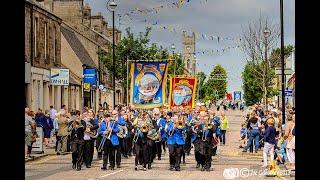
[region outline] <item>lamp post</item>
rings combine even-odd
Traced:
[[[117,6],[117,4],[113,1],[110,3],[109,4],[110,0],[109,0],[107,5],[107,9],[112,12],[112,18],[113,24],[112,29],[113,33],[111,34],[113,34],[112,47],[112,52],[113,68],[113,109],[115,109],[116,90],[115,75],[116,68],[115,63],[115,30],[114,32],[115,28],[114,29],[115,21],[114,23],[115,15],[115,10]]]
[[[82,98],[82,111],[84,107],[84,71],[86,68],[86,64],[82,64],[83,71],[82,78],[83,78],[82,81],[82,88],[81,86],[82,90],[81,92]]]
[[[174,54],[175,46],[173,42],[169,48],[171,52],[172,50],[173,58],[174,58]],[[175,74],[176,64],[176,60],[174,59],[174,63],[175,61],[174,66],[175,64],[174,69],[174,76]]]
[[[282,122],[284,125],[285,121],[285,86],[284,82],[285,78],[284,70],[285,66],[284,61],[284,38],[283,21],[283,0],[280,0],[280,16],[281,32],[281,57],[282,75],[282,79],[281,77],[282,83],[281,81],[282,85]]]
[[[265,79],[264,85],[265,87],[264,92],[265,96],[264,94],[265,98],[265,108],[269,109],[268,108],[267,90],[267,86],[266,86],[268,70],[268,66],[270,67],[267,56],[267,38],[269,37],[270,33],[269,29],[266,27],[263,33],[265,38],[265,75],[264,73]]]

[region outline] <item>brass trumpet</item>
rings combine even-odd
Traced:
[[[183,129],[185,126],[185,121],[183,120],[179,120],[175,122],[175,126],[179,129]]]

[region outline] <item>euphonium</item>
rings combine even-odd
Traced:
[[[148,128],[147,125],[143,125],[141,126],[140,127],[140,131],[143,132],[148,132]]]

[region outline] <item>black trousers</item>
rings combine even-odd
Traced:
[[[92,165],[91,164],[93,158],[94,148],[94,140],[85,140],[84,143],[84,161],[86,166],[88,165]]]
[[[133,150],[133,137],[131,136],[127,136],[129,137],[124,140],[124,141],[126,145],[125,146],[126,150],[125,148],[125,154],[127,155],[131,155]]]
[[[201,139],[197,137],[194,141],[193,143],[195,148],[194,150],[195,154],[195,159],[197,163],[197,164],[201,164],[200,153],[200,148],[201,150],[200,145],[202,140]]]
[[[111,167],[114,168],[115,164],[115,153],[116,149],[120,146],[118,145],[116,146],[112,145],[111,140],[106,139],[104,144],[103,151],[103,168],[107,168],[108,160],[109,157],[109,162]]]
[[[155,142],[156,146],[157,157],[160,158],[161,158],[162,148],[165,152],[167,150],[165,149],[166,143],[166,138],[161,138],[161,141],[157,142]]]
[[[148,152],[149,152],[148,155],[148,164],[150,167],[153,161],[156,156],[156,145],[154,140],[149,139],[147,140]]]
[[[162,143],[163,149],[166,153],[166,149],[167,143],[166,145],[167,139],[168,138],[162,138],[162,142],[161,140]]]
[[[212,145],[207,142],[202,141],[200,145],[200,159],[202,167],[207,168],[205,169],[209,169],[211,166],[212,156],[213,148],[212,150]]]
[[[135,160],[135,166],[137,166],[139,162],[139,160],[142,165],[143,163],[143,167],[146,168],[146,164],[148,163],[148,147],[147,143],[143,143],[138,141],[135,144],[135,155],[136,153]]]
[[[105,148],[102,148],[102,149],[99,153],[98,151],[98,147],[100,146],[101,141],[103,137],[100,135],[98,135],[98,136],[95,141],[96,141],[95,147],[96,147],[97,152],[97,156],[98,158],[102,158],[103,154],[103,150]]]
[[[180,168],[181,159],[181,155],[183,150],[183,145],[173,144],[168,144],[169,154],[169,158],[170,166],[174,166],[176,168]]]
[[[128,138],[123,138],[121,146],[122,146],[121,149],[121,151],[124,157],[127,157],[128,154],[127,149],[127,142],[126,142]]]
[[[80,140],[75,140],[71,142],[72,162],[73,164],[78,166],[82,165],[83,161],[84,144],[84,141],[82,140],[78,141]]]
[[[188,156],[190,154],[191,148],[191,137],[187,137],[185,143],[184,147],[184,151]]]
[[[123,151],[123,147],[124,139],[122,138],[118,138],[119,140],[119,145],[117,146],[116,153],[116,162],[117,166],[120,166],[121,162],[121,156]]]
[[[225,144],[226,140],[226,130],[221,130],[221,133],[219,137],[220,141],[220,143],[221,143]]]
[[[218,146],[215,146],[212,151],[212,156],[215,156],[216,155],[217,147]]]
[[[67,137],[67,146],[66,150],[67,152],[71,152],[71,137],[69,134]]]

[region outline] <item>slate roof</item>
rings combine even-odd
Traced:
[[[86,50],[82,44],[73,31],[71,31],[66,28],[62,26],[61,27],[61,31],[63,35],[66,39],[77,56],[80,60],[82,64],[84,64],[93,68],[98,68],[94,63],[94,62],[87,51]]]

